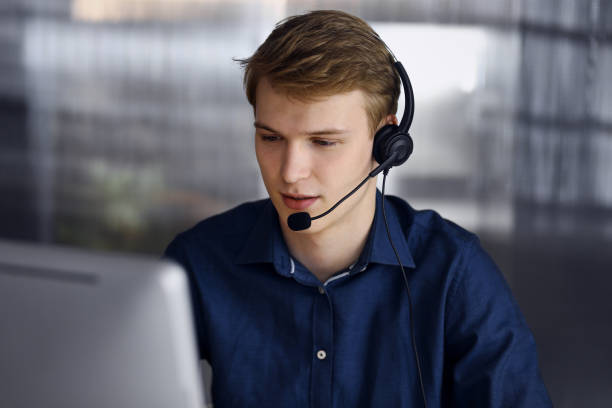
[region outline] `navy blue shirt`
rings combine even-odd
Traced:
[[[182,264],[190,276],[192,295],[200,355],[211,364],[213,372],[212,395],[215,408],[236,407],[423,407],[411,343],[409,300],[401,272],[387,238],[381,210],[381,194],[377,191],[377,207],[366,245],[356,263],[322,283],[290,254],[282,236],[277,212],[269,199],[248,203],[203,221],[175,238],[166,250],[166,255]],[[416,211],[400,198],[387,196],[385,201],[390,231],[406,271],[413,299],[415,332],[429,407],[552,407],[539,372],[534,339],[501,273],[481,247],[477,237],[431,211]]]

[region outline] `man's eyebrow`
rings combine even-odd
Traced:
[[[308,132],[307,133],[308,135],[313,136],[330,135],[339,134],[343,134],[349,132],[346,130],[332,128],[328,129],[324,129],[316,131]]]
[[[254,127],[266,130],[276,134],[281,134],[278,131],[266,125],[256,121],[254,123]]]
[[[306,132],[307,135],[312,136],[334,135],[335,134],[343,134],[348,132],[347,130],[332,128],[327,129],[323,129],[309,132]],[[280,135],[282,133],[262,123],[255,121],[254,123],[254,127],[263,129]]]

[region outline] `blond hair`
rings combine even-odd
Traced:
[[[366,99],[366,110],[370,127],[373,133],[388,114],[396,114],[401,85],[400,80],[393,66],[395,59],[379,36],[364,20],[341,11],[329,10],[320,10],[289,17],[278,23],[272,32],[251,57],[237,60],[245,70],[244,77],[244,84],[248,100],[255,110],[256,104],[256,89],[260,80],[265,77],[275,90],[282,92],[293,98],[308,101],[318,98],[352,91],[358,89],[364,92]]]

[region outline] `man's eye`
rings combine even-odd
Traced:
[[[312,143],[318,144],[316,145],[327,147],[333,146],[337,143],[334,141],[324,140],[320,139],[316,139],[312,141],[314,142]]]
[[[261,135],[261,139],[264,141],[271,142],[276,141],[280,139],[280,137],[275,135]]]

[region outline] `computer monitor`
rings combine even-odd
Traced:
[[[165,261],[125,255],[99,253],[67,248],[0,241],[0,407],[27,408],[166,407],[203,408],[204,402],[186,276],[179,266]]]

